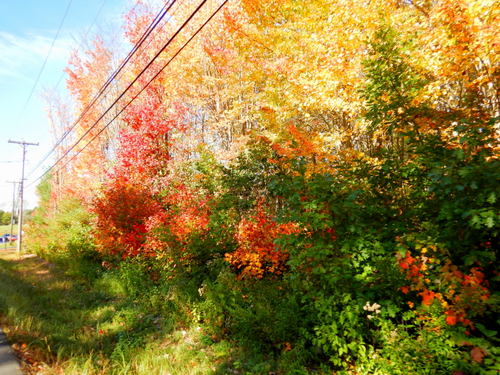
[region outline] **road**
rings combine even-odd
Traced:
[[[19,363],[12,350],[3,332],[0,331],[0,375],[22,375]]]

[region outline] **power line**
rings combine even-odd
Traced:
[[[62,167],[66,166],[67,164],[77,156],[91,143],[102,134],[103,131],[119,116],[157,77],[182,51],[198,34],[225,5],[229,0],[225,0],[216,10],[197,30],[184,44],[163,66],[146,84],[137,94],[133,96],[121,110],[97,133],[86,143],[84,147],[70,158]]]
[[[29,175],[33,174],[35,170],[39,168],[57,148],[64,140],[76,127],[92,107],[96,103],[112,82],[119,74],[148,37],[157,26],[158,24],[165,16],[177,0],[172,0],[166,3],[147,28],[139,40],[121,63],[119,67],[112,73],[101,87],[90,103],[86,105],[76,120],[70,128],[65,131],[52,148],[35,167],[30,173]],[[113,103],[104,114],[105,115],[115,103]],[[103,117],[102,115],[98,121]]]
[[[59,25],[58,29],[53,39],[50,47],[43,63],[34,83],[31,90],[29,95],[20,113],[19,118],[23,115],[33,95],[36,88],[50,56],[53,48],[58,38],[63,25],[65,20],[67,16],[73,0],[69,0],[67,7]]]
[[[167,13],[177,0],[171,0],[170,5],[167,1],[155,18],[146,29],[141,37],[116,70],[112,73],[101,87],[98,93],[94,97],[91,102],[87,104],[77,119],[70,128],[66,131],[49,152],[37,165],[30,173],[30,175],[43,164],[42,163],[47,159],[78,124],[90,109],[102,95],[112,82],[125,66],[158,24]]]
[[[91,143],[125,110],[157,77],[187,46],[220,11],[226,4],[230,0],[224,0],[221,4],[211,15],[181,47],[162,67],[146,84],[137,94],[133,96],[117,114],[97,133],[84,145],[82,149],[70,157],[59,169],[64,167],[84,150]],[[155,56],[136,78],[118,98],[111,105],[106,112],[110,110],[131,86],[162,52],[187,24],[201,8],[205,4],[206,0],[204,0],[170,39],[167,43]],[[101,116],[85,134],[60,158],[44,173],[33,182],[34,183],[42,178],[46,175],[58,164],[62,161],[64,157],[68,155],[71,150],[82,140],[85,135],[93,129],[103,116]]]
[[[65,157],[81,142],[83,138],[93,130],[104,116],[114,107],[116,103],[120,100],[142,75],[153,63],[158,57],[171,43],[175,38],[183,29],[200,9],[208,0],[203,0],[195,10],[188,18],[183,24],[156,54],[134,79],[113,102],[101,115],[83,134],[71,147],[64,152],[64,153],[54,164],[47,172],[49,171]]]

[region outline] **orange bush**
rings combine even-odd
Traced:
[[[242,271],[239,277],[246,277],[261,278],[267,273],[279,275],[285,271],[288,254],[286,250],[277,246],[274,241],[281,236],[297,233],[298,229],[297,225],[293,223],[278,223],[274,221],[271,215],[265,211],[261,204],[259,204],[254,215],[247,218],[243,218],[238,225],[238,230],[235,236],[239,246],[235,252],[226,254],[226,260],[233,266]]]

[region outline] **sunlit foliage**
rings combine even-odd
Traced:
[[[126,110],[119,127],[98,140],[69,166],[74,177],[64,179],[65,189],[73,193],[95,217],[92,227],[100,253],[125,258],[147,259],[168,271],[165,283],[183,279],[185,287],[200,292],[193,299],[193,314],[216,336],[236,337],[244,345],[253,340],[254,348],[274,351],[280,373],[304,373],[319,366],[355,374],[494,374],[498,369],[497,329],[498,287],[499,163],[498,152],[500,6],[497,1],[477,0],[402,1],[234,0]],[[79,107],[84,107],[107,73],[112,55],[98,40],[87,58],[73,56],[68,84]],[[121,87],[129,83],[195,7],[192,1],[173,7],[174,17],[145,45],[116,84]],[[154,15],[153,6],[142,2],[124,18],[126,38],[135,43]],[[151,67],[151,73],[169,58],[194,29],[191,25]],[[297,311],[293,339],[285,332],[283,318],[291,311]],[[94,108],[77,131],[82,132],[100,111]],[[262,305],[268,303],[276,314],[271,321]],[[283,305],[276,302],[276,290],[284,295]],[[193,21],[200,23],[207,10]],[[214,9],[216,1],[207,2]]]

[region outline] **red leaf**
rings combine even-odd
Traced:
[[[483,348],[479,347],[474,347],[471,351],[471,357],[475,362],[480,363],[482,362],[487,353],[486,352]]]

